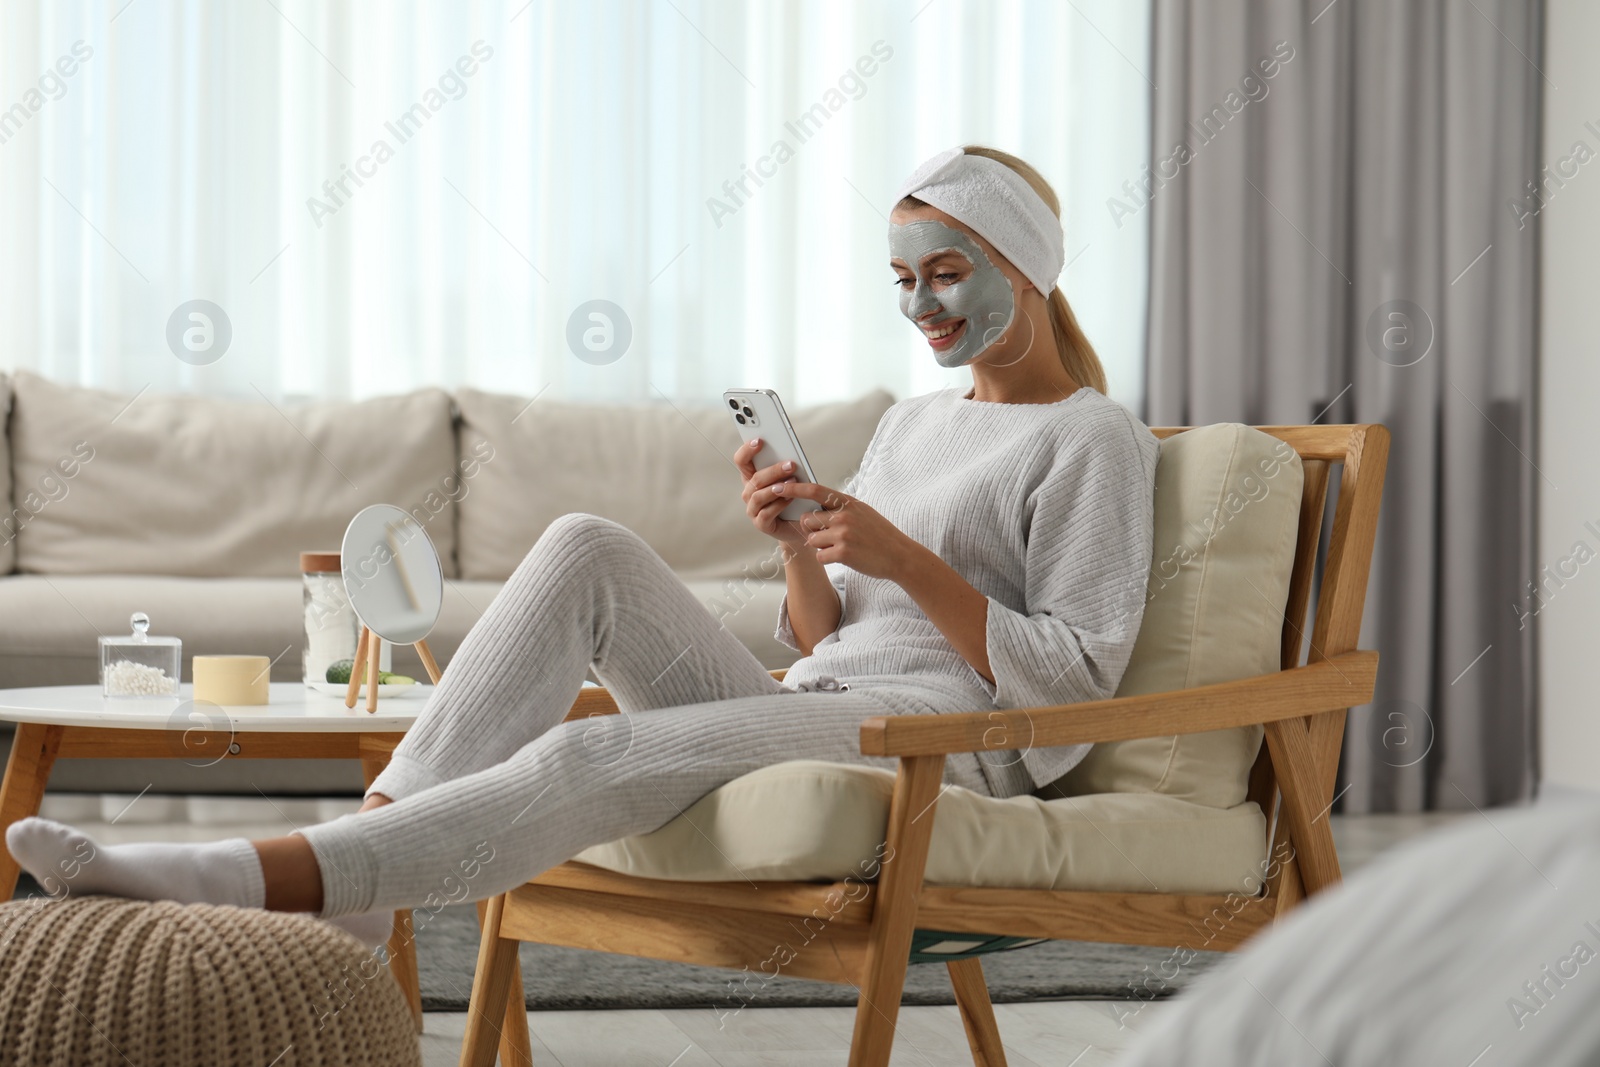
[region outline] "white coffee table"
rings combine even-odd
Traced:
[[[183,685],[179,696],[164,698],[105,698],[97,685],[0,689],[0,720],[15,722],[16,733],[0,789],[0,834],[15,821],[37,813],[56,758],[173,758],[204,766],[229,758],[321,758],[360,759],[368,785],[387,764],[392,751],[427,703],[433,687],[420,685],[404,696],[380,696],[377,711],[369,715],[362,701],[353,709],[345,708],[342,696],[314,692],[301,683],[273,683],[265,706],[224,706],[193,702],[191,685]],[[420,1027],[421,1014],[410,912],[398,912],[390,947],[391,968],[407,997]],[[20,871],[9,852],[0,846],[0,902],[11,900]]]

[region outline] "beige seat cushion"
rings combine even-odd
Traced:
[[[1256,891],[1266,859],[1264,818],[1253,802],[1222,810],[1154,794],[1117,794],[1048,800],[1026,795],[999,800],[961,787],[948,787],[938,800],[925,879],[934,884],[1110,891],[1187,893]],[[576,860],[636,876],[683,880],[873,880],[881,854],[895,774],[878,768],[801,759],[754,771],[708,794],[659,830],[588,848]]]
[[[685,579],[768,579],[780,574],[773,543],[753,529],[739,504],[739,482],[730,457],[741,439],[726,407],[656,405],[627,407],[564,403],[462,389],[455,394],[462,416],[462,455],[493,455],[460,507],[461,576],[470,579],[505,580],[548,524],[566,512],[585,512],[613,519],[638,533]],[[818,480],[838,487],[856,469],[881,416],[894,398],[879,390],[854,400],[791,411],[791,416]]]
[[[1297,452],[1279,439],[1241,424],[1215,424],[1164,439],[1156,475],[1153,557],[1145,612],[1135,647],[1117,693],[1122,696],[1179,690],[1278,671],[1284,614],[1296,542],[1304,473]],[[1243,803],[1263,730],[1254,727],[1096,745],[1070,773],[1039,792],[1044,796],[1114,793],[1155,793],[1225,810]]]
[[[351,515],[371,503],[389,502],[418,514],[453,577],[454,497],[462,494],[448,394],[435,389],[353,403],[332,402],[293,406],[192,395],[123,394],[56,384],[28,372],[15,374],[11,440],[16,486],[25,491],[56,477],[62,489],[23,524],[16,541],[19,570],[39,574],[159,574],[198,577],[285,577],[299,574],[299,551],[337,548]]]

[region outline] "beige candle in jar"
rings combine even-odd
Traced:
[[[264,705],[269,703],[271,661],[264,655],[197,655],[192,658],[193,698],[196,702],[207,702],[220,705]]]

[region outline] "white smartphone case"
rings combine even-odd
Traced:
[[[754,466],[759,469],[787,460],[796,462],[796,480],[815,483],[815,478],[778,395],[770,389],[731,389],[722,394],[744,440],[760,436],[763,445],[754,459]],[[780,512],[780,519],[793,520],[810,511],[819,510],[821,506],[813,500],[796,499]]]

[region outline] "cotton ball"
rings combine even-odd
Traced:
[[[173,680],[161,668],[125,660],[112,663],[107,669],[106,684],[108,694],[118,696],[165,696],[173,694],[175,688]]]

